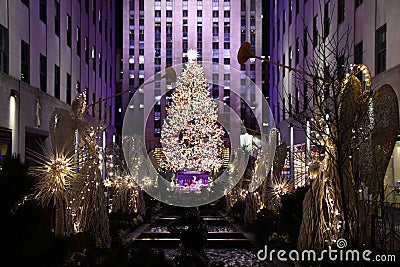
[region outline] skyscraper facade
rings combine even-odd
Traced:
[[[230,106],[241,118],[250,129],[253,125],[250,109],[254,108],[259,97],[253,87],[248,86],[244,77],[248,76],[260,89],[263,80],[261,63],[257,64],[253,60],[244,65],[240,66],[236,58],[240,45],[246,41],[250,42],[255,53],[262,54],[262,1],[256,0],[247,1],[243,0],[215,0],[201,1],[173,0],[156,0],[152,1],[136,0],[125,0],[123,6],[123,16],[122,91],[136,88],[145,82],[156,73],[163,70],[169,66],[174,66],[187,62],[187,51],[194,48],[199,53],[198,62],[204,61],[226,67],[212,68],[212,74],[208,77],[210,85],[210,97],[219,100],[219,109],[222,113],[225,106]],[[154,82],[154,89],[149,91],[139,88],[137,102],[129,104],[131,94],[126,94],[117,99],[121,106],[116,106],[117,118],[117,128],[121,127],[123,115],[126,109],[153,109],[146,121],[146,137],[148,150],[159,147],[162,125],[166,115],[166,107],[170,100],[170,93],[166,93],[173,87],[168,81],[162,79]],[[237,82],[233,82],[233,68],[241,75]],[[239,97],[249,99],[250,107],[241,103]]]
[[[68,0],[64,1],[54,0],[31,1],[27,0],[0,1],[0,148],[2,154],[20,153],[24,158],[26,149],[36,149],[40,141],[49,142],[49,120],[55,108],[63,108],[68,109],[77,92],[86,92],[87,103],[93,103],[114,93],[115,87],[114,8],[114,1],[108,0]],[[94,115],[95,109],[90,107],[88,115]],[[111,126],[108,132],[112,136],[113,130]]]
[[[400,78],[398,74],[400,69],[400,36],[398,32],[398,26],[400,22],[400,3],[396,1],[382,1],[360,0],[353,1],[335,0],[286,0],[272,0],[270,4],[270,52],[271,60],[295,68],[307,71],[307,61],[320,60],[315,56],[321,42],[320,38],[332,38],[339,43],[339,49],[348,49],[349,59],[349,64],[364,64],[370,69],[372,80],[372,89],[377,89],[386,84],[390,84],[398,95],[400,91]],[[291,146],[293,154],[291,160],[291,168],[295,176],[303,177],[307,170],[305,163],[296,163],[296,151],[304,154],[304,148],[307,141],[303,131],[294,129],[290,125],[291,114],[300,113],[306,108],[307,101],[303,100],[310,90],[307,86],[296,79],[293,72],[273,65],[270,71],[270,105],[282,134],[282,140]],[[388,184],[396,186],[400,178],[400,173],[395,165],[399,159],[396,147],[393,159],[389,165],[387,176],[389,180]],[[348,40],[347,47],[343,47],[344,40]],[[344,61],[339,56],[337,62]]]

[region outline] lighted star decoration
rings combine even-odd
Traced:
[[[36,152],[32,152],[34,161],[40,165],[31,167],[30,166],[29,173],[39,179],[36,188],[36,198],[42,206],[49,206],[51,201],[58,205],[62,205],[68,202],[69,196],[71,193],[71,182],[77,177],[75,159],[74,155],[68,156],[61,151],[55,151],[51,153],[46,152],[44,156]]]
[[[291,187],[290,183],[287,179],[283,179],[282,181],[277,180],[279,179],[274,178],[269,187],[269,190],[268,190],[271,195],[273,200],[279,203],[280,201],[281,196],[282,196],[290,192]]]
[[[199,55],[197,51],[193,49],[189,49],[187,53],[188,59],[190,61],[192,61],[197,60],[197,59]]]

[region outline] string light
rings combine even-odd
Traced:
[[[223,144],[222,137],[224,133],[223,129],[217,123],[218,116],[217,111],[217,106],[209,96],[208,86],[209,85],[205,76],[204,69],[195,62],[194,52],[190,52],[191,58],[180,77],[178,77],[176,89],[172,96],[172,104],[167,110],[167,117],[162,128],[161,135],[161,141],[166,158],[166,162],[163,167],[176,171],[189,170],[207,171],[210,172],[221,167],[223,162],[222,154]]]

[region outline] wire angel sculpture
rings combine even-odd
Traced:
[[[101,119],[96,115],[95,120],[91,122],[85,117],[86,109],[86,100],[84,94],[78,93],[71,106],[71,111],[63,109],[56,109],[53,113],[49,125],[52,149],[48,156],[41,158],[36,155],[41,165],[32,171],[40,178],[38,185],[36,197],[43,206],[50,206],[52,198],[55,211],[55,224],[54,229],[56,235],[67,235],[77,232],[88,232],[95,240],[97,247],[110,247],[109,227],[107,209],[107,202],[104,192],[102,177],[100,169],[99,151],[97,143],[98,133],[106,128],[109,122],[109,115],[107,105],[103,106],[104,111]],[[82,145],[80,150],[77,144],[76,136],[79,136]]]

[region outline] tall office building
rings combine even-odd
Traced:
[[[115,89],[114,14],[114,1],[108,0],[37,0],[0,1],[0,148],[2,155],[14,153],[20,153],[24,159],[26,149],[37,149],[39,141],[49,142],[49,120],[55,108],[69,109],[77,91],[81,91],[86,93],[88,104],[113,94]],[[89,109],[89,115],[93,115],[94,109]],[[110,136],[113,132],[112,126],[108,130]],[[111,124],[115,124],[113,118]]]
[[[212,73],[207,77],[210,84],[210,96],[215,99],[219,99],[219,113],[224,112],[224,106],[230,106],[242,119],[249,128],[255,128],[255,122],[250,110],[256,106],[259,96],[253,86],[249,86],[249,81],[244,80],[245,74],[261,88],[263,79],[261,62],[257,63],[253,60],[244,65],[240,66],[236,59],[238,50],[242,43],[246,41],[250,42],[255,53],[261,55],[262,51],[262,0],[209,0],[205,1],[169,0],[156,0],[152,1],[136,0],[124,0],[123,5],[123,57],[122,90],[128,90],[142,84],[156,73],[163,70],[169,66],[174,66],[187,62],[187,53],[189,49],[196,49],[199,54],[198,62],[203,61],[221,64],[221,68],[212,68]],[[164,79],[154,83],[154,90],[145,90],[139,89],[137,103],[128,104],[130,99],[128,93],[117,100],[120,106],[116,106],[118,128],[122,126],[122,117],[126,109],[143,109],[143,113],[154,106],[147,121],[146,136],[148,151],[160,146],[160,138],[163,121],[166,115],[165,106],[170,101],[169,94],[165,94],[173,86]],[[240,96],[249,100],[250,107],[240,103]],[[238,76],[228,66],[237,70]],[[240,129],[230,129],[238,131],[240,135]]]
[[[348,37],[349,41],[349,64],[358,63],[363,63],[370,69],[372,80],[372,89],[377,89],[386,84],[392,86],[396,92],[400,93],[400,78],[398,74],[400,70],[400,37],[398,29],[400,22],[400,1],[383,1],[361,0],[350,1],[340,0],[272,0],[270,7],[271,13],[270,22],[270,55],[272,60],[297,69],[306,69],[306,60],[313,60],[321,36],[340,38],[349,29]],[[270,97],[270,104],[277,122],[282,133],[282,139],[289,145],[293,139],[294,161],[298,158],[304,161],[303,149],[306,142],[305,134],[301,131],[293,130],[288,122],[291,113],[302,112],[304,107],[302,96],[307,95],[308,88],[295,79],[293,72],[272,66],[270,73],[271,92]],[[395,185],[400,181],[398,145],[396,145],[395,152],[387,173],[388,184]],[[299,162],[294,162],[294,176],[303,176],[306,170],[305,165]]]

